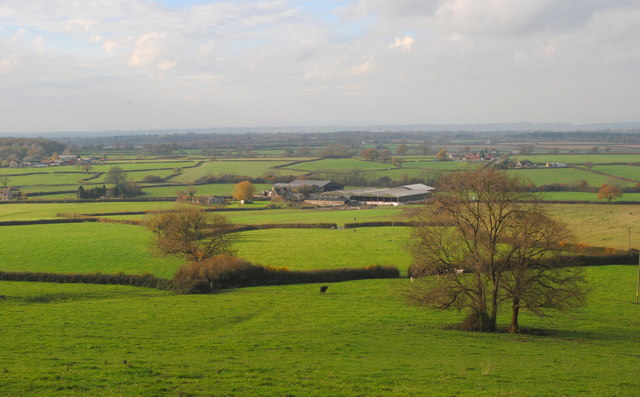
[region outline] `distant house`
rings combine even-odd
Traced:
[[[206,196],[198,196],[193,199],[199,204],[204,205],[221,205],[225,204],[226,200],[226,196],[212,196],[208,195]]]
[[[13,193],[11,189],[12,188],[0,188],[0,201],[8,201],[12,199],[13,197]]]
[[[563,163],[559,163],[551,162],[552,163],[547,162],[546,165],[547,168],[566,168],[567,166],[568,165]]]
[[[528,160],[523,160],[516,163],[515,168],[521,169],[522,168],[536,168],[537,166],[536,164]]]

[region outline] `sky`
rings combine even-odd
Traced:
[[[516,122],[556,122],[583,123],[640,121],[640,0],[265,0],[259,1],[149,0],[0,0],[0,132],[78,131],[307,125],[446,124]]]

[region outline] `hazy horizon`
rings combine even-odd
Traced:
[[[640,122],[640,0],[394,0],[325,0],[208,1],[204,0],[126,0],[67,2],[60,0],[6,0],[0,3],[0,134],[12,134],[225,128],[274,128],[281,126],[361,126],[462,125],[517,123],[583,125]]]

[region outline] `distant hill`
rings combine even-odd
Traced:
[[[514,123],[480,123],[458,124],[399,124],[377,125],[319,125],[244,127],[221,127],[199,128],[166,129],[126,130],[83,131],[60,131],[25,133],[0,133],[0,136],[47,137],[99,136],[103,137],[141,135],[163,135],[192,133],[197,134],[231,134],[254,133],[313,133],[355,131],[386,132],[445,132],[449,131],[462,132],[529,132],[538,131],[561,132],[579,131],[594,132],[610,131],[615,132],[640,132],[640,122],[620,122],[583,124],[561,123],[543,123],[518,122]]]

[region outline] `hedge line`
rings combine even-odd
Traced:
[[[369,221],[371,222],[350,223],[346,223],[343,227],[344,229],[348,229],[362,227],[375,227],[398,226],[414,226],[416,222],[406,221]]]
[[[399,278],[400,274],[398,268],[374,265],[363,268],[345,268],[307,271],[290,271],[286,268],[277,268],[253,264],[236,257],[222,256],[211,258],[209,262],[187,264],[177,271],[175,280],[184,280],[185,282],[204,281],[209,285],[201,284],[205,292],[221,289],[254,286],[281,285],[307,283],[321,283],[338,282],[362,279]]]
[[[366,279],[399,278],[400,274],[399,270],[394,267],[373,266],[359,269],[349,268],[306,271],[281,271],[277,269],[255,265],[250,269],[246,269],[234,272],[230,272],[223,275],[212,284],[213,289],[218,289],[253,286],[281,285],[309,283],[324,283]]]
[[[257,230],[278,229],[338,229],[337,224],[333,223],[290,223],[286,224],[268,224],[246,225],[233,225],[230,231],[231,233],[238,232]]]
[[[212,282],[203,280],[182,278],[168,279],[156,277],[150,274],[134,275],[121,273],[115,274],[67,274],[36,272],[6,272],[0,271],[0,281],[14,281],[64,283],[77,283],[111,285],[122,285],[151,288],[167,291],[179,294],[199,294],[211,292],[220,289],[254,286],[281,285],[303,283],[316,283],[337,282],[362,279],[399,278],[399,269],[391,267],[375,266],[359,269],[339,269],[304,271],[289,271],[256,265],[250,265],[250,268],[235,269],[221,272],[218,279]]]
[[[595,266],[618,265],[638,265],[638,252],[633,252],[631,253],[604,255],[563,255],[550,259],[559,267],[574,267]],[[425,274],[421,267],[414,264],[412,264],[409,268],[407,273],[409,277],[420,277]]]
[[[97,222],[98,220],[94,218],[89,218],[87,219],[45,219],[37,220],[15,221],[4,221],[0,222],[0,226],[8,226],[31,225],[56,224],[74,223],[91,222]]]

